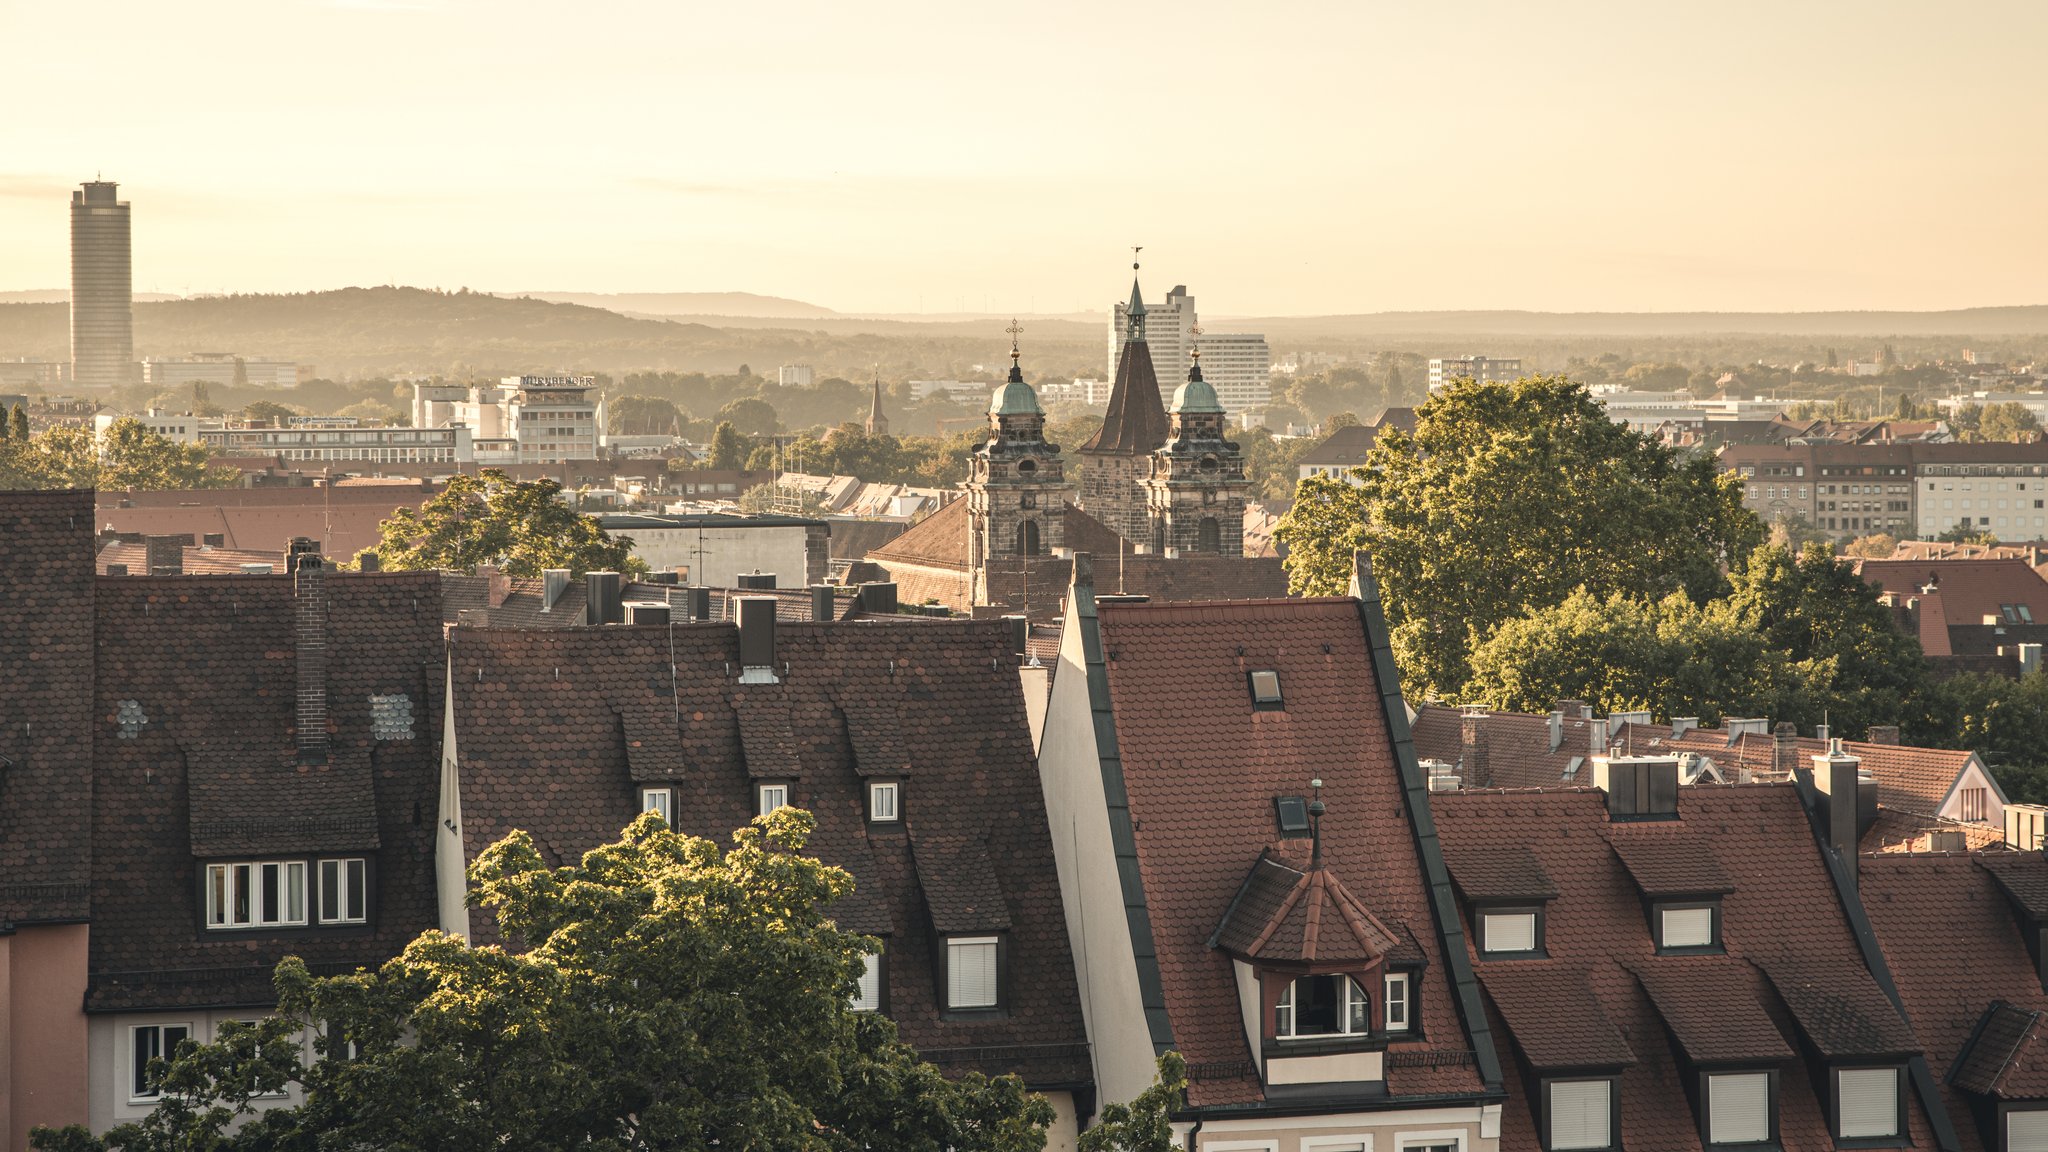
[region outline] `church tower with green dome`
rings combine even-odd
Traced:
[[[1146,498],[1150,551],[1163,557],[1204,553],[1242,558],[1244,512],[1249,485],[1239,444],[1226,439],[1227,416],[1213,387],[1203,379],[1197,350],[1185,381],[1175,392],[1170,410],[1168,439],[1149,458],[1149,472],[1141,482]]]
[[[970,473],[965,485],[970,517],[968,563],[977,591],[985,586],[985,572],[992,562],[1048,556],[1064,547],[1064,510],[1070,491],[1058,445],[1044,439],[1045,415],[1034,390],[1022,378],[1013,322],[1012,364],[1007,381],[994,392],[989,408],[990,437],[970,458]]]

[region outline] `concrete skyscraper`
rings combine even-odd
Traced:
[[[117,183],[90,181],[73,193],[71,212],[72,275],[70,309],[73,383],[84,387],[127,384],[137,377],[133,347],[131,247],[129,204],[116,198]]]

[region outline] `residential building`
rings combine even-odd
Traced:
[[[2048,424],[2048,391],[2016,391],[1978,390],[1966,396],[1954,396],[1939,400],[1939,405],[1953,417],[1960,415],[1963,409],[1980,406],[2017,404],[2025,408],[2038,420]]]
[[[1171,378],[1177,378],[1198,347],[1206,361],[1204,372],[1228,413],[1236,413],[1264,407],[1270,400],[1271,351],[1262,334],[1206,332],[1200,329],[1195,300],[1184,285],[1175,285],[1162,301],[1146,308],[1145,325],[1153,365],[1163,365]],[[1115,379],[1130,324],[1131,304],[1114,304],[1109,319],[1107,367],[1111,381]],[[1095,400],[1091,391],[1089,403],[1107,403],[1107,398]]]
[[[1881,590],[1884,600],[1902,613],[1902,623],[1918,638],[1923,652],[1932,658],[2002,654],[2009,648],[2018,660],[2027,646],[2048,642],[2048,579],[2021,557],[1986,557],[1970,559],[1898,559],[1853,561],[1856,572]],[[2030,659],[2039,664],[2039,648]]]
[[[129,384],[137,378],[133,341],[130,203],[117,199],[117,183],[94,180],[71,194],[71,380],[81,388],[105,388]]]
[[[2002,540],[2032,540],[2048,538],[2048,442],[1917,445],[1914,450],[1918,511],[1914,526],[1917,535],[1930,538],[1951,529],[1965,528],[1972,532],[1988,532]]]
[[[805,850],[851,873],[856,888],[829,911],[840,927],[872,936],[879,943],[858,1008],[887,1014],[903,1039],[947,1072],[1015,1073],[1054,1102],[1057,1116],[1047,1148],[1072,1152],[1081,1118],[1095,1110],[1090,1045],[1064,920],[1051,832],[1035,772],[1012,629],[1001,620],[846,624],[781,621],[769,598],[740,596],[736,624],[644,625],[535,631],[458,627],[449,636],[449,666],[460,668],[443,756],[442,804],[426,826],[437,830],[442,927],[481,943],[500,938],[487,912],[466,906],[463,865],[512,829],[524,830],[550,860],[575,860],[649,808],[663,812],[682,831],[720,841],[758,814],[788,803],[810,810],[819,823]],[[532,723],[544,710],[550,718],[544,737]]]
[[[1202,332],[1193,342],[1204,361],[1203,372],[1227,412],[1241,412],[1265,407],[1271,400],[1271,357],[1266,337],[1256,334]]]
[[[814,369],[810,365],[791,364],[780,366],[777,371],[777,382],[780,387],[811,387],[815,379]]]
[[[144,382],[159,389],[186,388],[197,382],[208,382],[219,385],[244,384],[257,387],[283,389],[294,388],[314,375],[313,366],[289,361],[237,356],[231,353],[195,353],[180,358],[146,358],[143,362]]]
[[[1512,381],[1524,375],[1520,358],[1491,358],[1481,354],[1457,358],[1434,358],[1428,361],[1428,391],[1438,391],[1452,381],[1460,379],[1472,379],[1482,383]]]
[[[1743,477],[1743,504],[1765,520],[1802,523],[1844,539],[1873,533],[1908,534],[1914,529],[1914,446],[1801,443],[1778,445],[1737,444],[1724,447],[1718,456],[1722,467]]]
[[[1190,1069],[1186,1105],[1173,1116],[1176,1143],[1197,1152],[1234,1149],[1439,1148],[1492,1152],[1501,1145],[1503,1072],[1459,922],[1450,914],[1451,882],[1429,826],[1427,784],[1409,748],[1384,622],[1366,574],[1363,597],[1220,603],[1142,603],[1096,594],[1092,559],[1077,555],[1042,732],[1039,765],[1077,965],[1098,1085],[1104,1102],[1126,1102],[1151,1083],[1155,1056],[1176,1050]]]
[[[1368,423],[1345,426],[1334,431],[1319,445],[1298,460],[1298,480],[1320,475],[1341,477],[1355,486],[1359,481],[1351,472],[1364,464],[1367,455],[1383,431],[1391,427],[1412,434],[1416,428],[1415,409],[1407,407],[1381,409]]]
[[[138,415],[123,416],[106,413],[96,414],[93,419],[96,438],[103,442],[114,423],[121,420],[135,420],[151,432],[177,443],[199,443],[201,432],[208,429],[220,430],[224,423],[216,418],[202,418],[189,411],[180,413],[162,409],[151,408]]]

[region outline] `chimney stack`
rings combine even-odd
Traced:
[[[737,574],[737,586],[740,590],[753,591],[771,591],[776,589],[776,575],[772,573],[761,573],[757,571],[752,573]]]
[[[586,623],[593,625],[619,624],[624,621],[621,576],[618,572],[588,572],[585,577],[587,601],[586,608]]]
[[[835,617],[835,600],[833,586],[818,584],[810,586],[810,617],[813,622],[831,622]]]
[[[1007,629],[1007,633],[1012,651],[1021,656],[1027,651],[1029,635],[1029,617],[1022,615],[1004,615],[1002,619]]]
[[[1789,778],[1796,767],[1798,755],[1796,726],[1788,721],[1782,721],[1775,726],[1773,737],[1773,770],[1782,777]]]
[[[691,586],[684,588],[685,620],[697,622],[707,621],[712,618],[710,588],[702,586]]]
[[[360,553],[357,559],[359,573],[376,573],[381,571],[381,560],[379,554],[371,549]]]
[[[183,575],[183,551],[186,537],[177,535],[149,535],[144,538],[147,571],[149,575]]]
[[[475,570],[477,575],[486,580],[487,606],[491,608],[501,607],[509,597],[511,590],[510,577],[497,564],[478,564]]]
[[[862,584],[859,591],[861,609],[864,613],[881,614],[894,614],[899,610],[898,587],[894,582],[875,581]]]
[[[296,551],[291,555],[294,583],[296,678],[296,711],[295,736],[300,764],[320,764],[328,760],[327,705],[327,606],[324,583],[325,563],[317,552]]]
[[[780,683],[774,670],[776,650],[776,598],[771,596],[742,596],[735,599],[739,633],[741,669],[740,684],[765,684]]]
[[[1492,783],[1487,754],[1487,735],[1484,729],[1485,713],[1468,711],[1461,716],[1462,776],[1474,787],[1490,787]]]
[[[287,574],[294,574],[301,560],[308,557],[318,560],[321,558],[321,546],[319,541],[303,537],[293,537],[288,542],[285,560]]]
[[[1556,753],[1562,744],[1563,736],[1563,722],[1566,714],[1561,710],[1554,710],[1549,713],[1547,720],[1548,732],[1548,749],[1550,753]]]
[[[1820,813],[1827,843],[1841,859],[1852,883],[1857,879],[1859,850],[1862,825],[1860,809],[1863,805],[1860,759],[1843,751],[1841,740],[1832,740],[1827,752],[1813,755],[1811,759],[1814,787],[1819,801]]]
[[[1669,820],[1678,818],[1678,756],[1668,754],[1656,756],[1595,755],[1592,759],[1594,784],[1605,794],[1610,820]]]
[[[542,611],[552,611],[570,584],[571,574],[569,569],[563,568],[543,569],[543,596]]]

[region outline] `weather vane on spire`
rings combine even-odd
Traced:
[[[1023,331],[1023,327],[1014,317],[1009,326],[1004,330],[1012,336],[1012,349],[1010,354],[1014,364],[1020,356],[1018,340],[1019,334]]]
[[[1201,351],[1198,341],[1204,330],[1198,325],[1190,326],[1190,353],[1193,360],[1198,362],[1201,356]]]
[[[1139,266],[1138,254],[1142,252],[1144,246],[1133,246],[1132,249],[1134,255],[1133,266],[1134,271],[1139,270]]]

